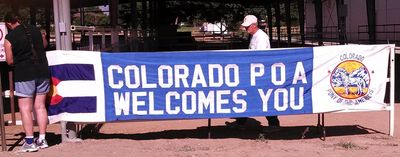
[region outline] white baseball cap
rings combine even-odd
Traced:
[[[241,25],[245,27],[247,27],[254,23],[257,23],[258,21],[256,16],[252,15],[249,15],[245,16],[245,17],[242,24]]]

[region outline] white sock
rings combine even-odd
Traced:
[[[45,134],[40,134],[38,139],[39,141],[40,142],[44,140],[45,140]]]

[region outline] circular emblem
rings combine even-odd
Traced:
[[[334,92],[341,97],[345,99],[356,99],[361,97],[367,94],[369,89],[370,79],[370,75],[368,69],[361,62],[354,60],[347,60],[342,62],[332,71],[330,80],[331,82],[331,86]]]
[[[50,88],[50,90],[47,95],[47,96],[50,100],[50,105],[56,105],[62,101],[63,99],[63,97],[59,95],[57,90],[57,86],[61,81],[58,79],[54,77],[51,77],[52,85]]]

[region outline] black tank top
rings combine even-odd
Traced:
[[[30,30],[33,44],[36,51],[39,62],[38,64],[34,64],[32,58],[31,45],[31,41],[26,35],[24,27],[20,25],[15,28],[15,29],[10,31],[5,38],[11,43],[14,63],[14,81],[18,82],[23,81],[28,81],[36,79],[43,79],[50,78],[50,73],[46,56],[40,31],[37,28],[30,25],[23,25]]]

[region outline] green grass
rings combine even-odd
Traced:
[[[357,150],[368,149],[368,147],[365,147],[359,146],[354,143],[350,141],[346,142],[341,142],[334,145],[340,147],[341,147],[348,150]]]

